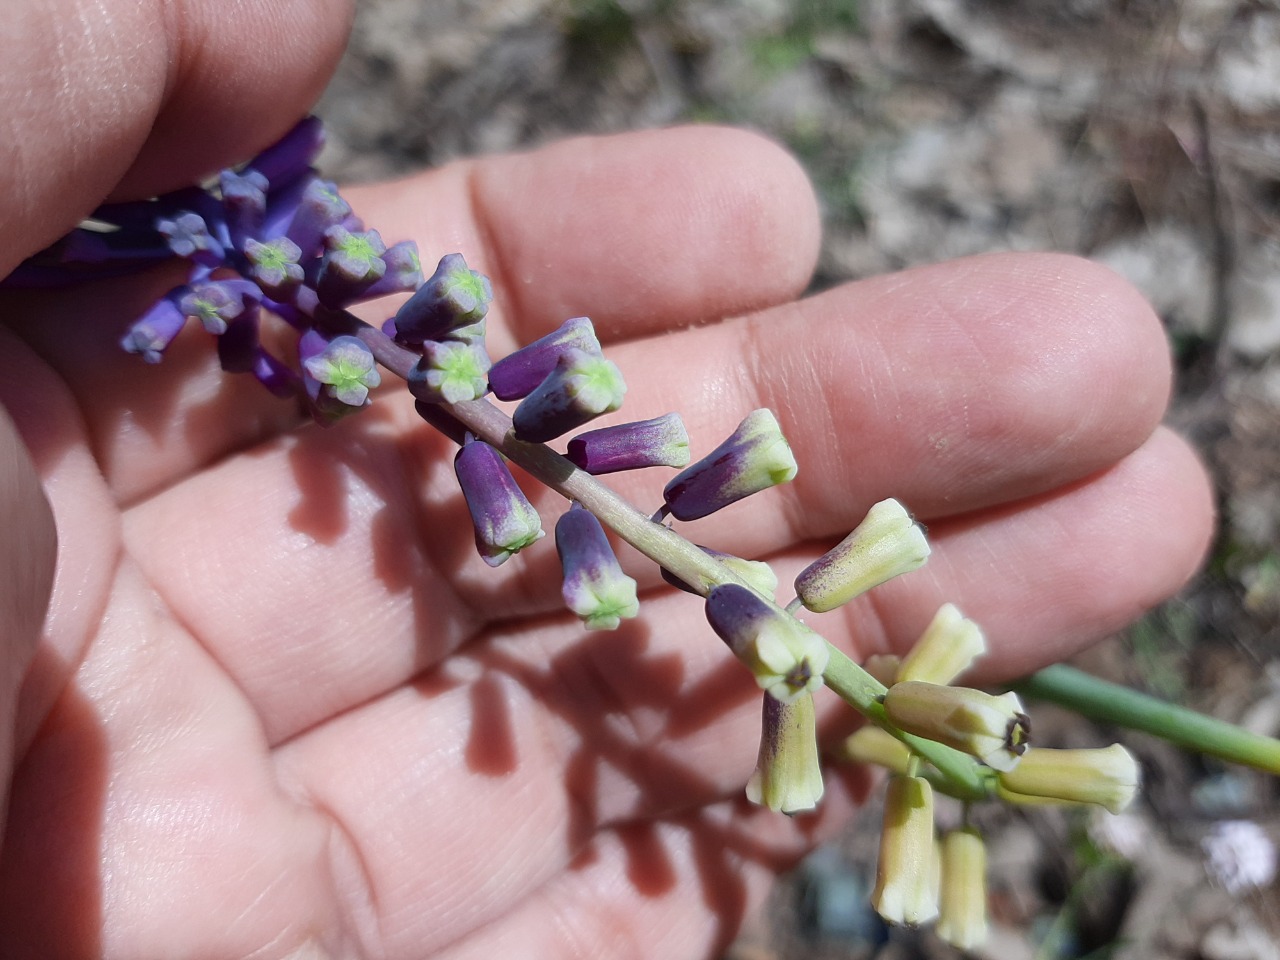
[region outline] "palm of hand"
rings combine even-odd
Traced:
[[[698,602],[660,589],[651,565],[627,563],[647,593],[639,620],[612,634],[587,634],[560,610],[555,552],[545,543],[494,572],[477,561],[445,443],[420,424],[402,390],[333,430],[294,429],[293,410],[218,371],[202,335],[185,336],[159,369],[143,369],[112,347],[133,305],[126,284],[56,302],[11,301],[18,342],[5,349],[2,394],[35,452],[58,513],[61,564],[46,639],[19,709],[19,757],[0,873],[0,937],[19,956],[207,957],[382,956],[598,955],[621,937],[641,956],[703,955],[725,938],[770,874],[838,817],[843,793],[810,822],[757,815],[737,799],[754,758],[759,694],[706,628]],[[998,675],[1012,675],[1060,656],[1121,623],[1180,584],[1202,548],[1208,516],[1202,476],[1180,441],[1155,429],[1168,381],[1159,330],[1134,296],[1096,268],[1058,257],[988,258],[860,284],[789,305],[811,270],[817,232],[812,202],[796,169],[770,146],[742,134],[694,129],[567,145],[352,196],[358,210],[390,240],[413,235],[427,258],[456,248],[495,280],[495,355],[574,314],[592,313],[629,381],[628,418],[682,411],[698,451],[709,449],[754,405],[777,408],[802,468],[793,489],[768,494],[691,527],[700,543],[775,561],[783,583],[831,537],[846,533],[873,499],[897,495],[929,524],[936,552],[928,567],[817,625],[832,641],[863,653],[908,643],[942,600],[953,599],[988,629]],[[625,476],[616,484],[642,507],[655,504],[663,477]],[[668,329],[739,313],[745,318],[671,334]],[[536,497],[548,528],[560,507]]]

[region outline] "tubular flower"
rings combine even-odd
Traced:
[[[915,680],[944,685],[948,684],[970,667],[975,660],[985,652],[985,640],[979,627],[972,621],[964,617],[955,605],[948,603],[941,607],[929,625],[901,663],[896,677],[898,681]]]
[[[556,545],[563,571],[562,595],[567,606],[582,619],[590,630],[615,630],[623,619],[635,618],[639,610],[636,581],[623,572],[599,520],[589,511],[575,503],[558,521],[555,530]]]
[[[829,611],[895,576],[914,570],[924,563],[930,552],[924,533],[898,501],[887,499],[874,505],[860,524],[840,543],[802,571],[795,580],[795,590],[806,608],[815,612]]]
[[[789,702],[820,687],[829,656],[825,640],[800,622],[767,603],[750,589],[736,584],[725,584],[713,588],[707,596],[705,608],[707,618],[712,627],[738,658],[748,666],[760,687],[780,701]]]
[[[591,321],[586,316],[568,319],[556,330],[526,345],[494,364],[490,372],[490,388],[498,399],[508,401],[523,399],[541,384],[554,369],[562,356],[572,348],[594,356],[601,356],[602,350]]]
[[[752,494],[793,479],[797,471],[796,461],[772,411],[759,408],[749,414],[729,437],[709,454],[684,470],[666,485],[663,495],[668,512],[678,520],[687,521],[701,518]]]
[[[438,403],[455,403],[474,400],[484,395],[488,388],[487,374],[490,364],[488,355],[481,343],[465,343],[457,341],[428,341],[423,344],[423,356],[411,371],[408,380],[409,392],[419,400]]]
[[[867,723],[844,740],[842,753],[847,759],[877,765],[899,774],[905,774],[909,766],[911,751],[905,744],[881,728]]]
[[[401,307],[394,317],[396,338],[406,344],[420,344],[427,340],[442,340],[461,328],[476,324],[485,319],[492,297],[492,289],[488,277],[470,269],[461,254],[448,254],[440,260],[435,271]]]
[[[516,483],[499,452],[484,441],[472,440],[461,448],[455,458],[455,472],[472,518],[477,548],[486,564],[496,567],[545,535],[537,512]]]
[[[928,781],[920,777],[894,775],[888,780],[875,888],[872,895],[872,906],[887,922],[914,926],[929,922],[937,916],[938,910],[934,863],[935,857],[932,789]]]
[[[935,929],[941,939],[962,950],[974,950],[985,942],[988,930],[987,915],[986,848],[981,835],[971,827],[948,832],[941,843],[941,884],[938,923]]]
[[[763,697],[761,742],[756,768],[747,784],[746,793],[749,800],[777,812],[789,814],[815,809],[824,791],[817,744],[816,717],[812,694],[805,692],[787,704],[767,695]]]
[[[1087,803],[1099,805],[1113,813],[1120,813],[1133,801],[1140,783],[1140,769],[1133,755],[1119,743],[1100,749],[1068,749],[1032,748],[1027,750],[1016,768],[999,774],[1000,795],[1007,800],[1018,802],[1029,797],[1072,803]]]
[[[1013,769],[1027,750],[1029,720],[1018,697],[1012,693],[996,696],[972,689],[951,687],[917,681],[906,681],[890,687],[884,698],[884,708],[890,722],[904,731],[939,742],[976,757],[996,770],[1006,772]]]
[[[689,463],[688,436],[679,414],[671,413],[649,420],[627,423],[585,432],[570,439],[565,457],[589,474],[598,475],[653,466],[683,467]]]
[[[610,360],[575,349],[569,349],[561,356],[553,370],[538,387],[520,402],[512,417],[515,435],[518,439],[530,442],[545,442],[556,438],[603,414],[618,410],[627,389],[620,371]]]
[[[761,596],[773,598],[778,582],[776,574],[767,562],[749,560],[699,545],[700,550],[719,561]],[[665,581],[681,590],[695,595],[701,593],[663,567],[660,572]]]

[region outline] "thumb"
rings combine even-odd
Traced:
[[[51,593],[56,552],[56,534],[52,512],[27,451],[8,415],[0,408],[0,528],[5,534],[0,540],[0,823],[3,823],[14,758],[14,725],[18,692],[39,638]]]

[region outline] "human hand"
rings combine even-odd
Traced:
[[[18,766],[0,869],[0,940],[14,956],[206,957],[583,955],[704,956],[721,944],[772,873],[837,824],[856,799],[858,783],[833,784],[821,815],[791,820],[747,809],[740,798],[758,738],[758,687],[714,639],[695,600],[663,589],[651,566],[623,557],[646,591],[639,619],[610,634],[590,634],[561,609],[554,551],[541,543],[494,572],[477,560],[444,443],[416,419],[405,391],[387,390],[372,409],[329,430],[300,428],[295,410],[218,370],[206,336],[188,330],[155,369],[117,352],[118,334],[167,277],[4,299],[14,336],[6,336],[0,390],[44,474],[62,538],[58,578],[41,650],[18,705]],[[812,624],[856,656],[909,645],[943,600],[952,600],[987,630],[989,677],[1016,675],[1065,655],[1124,623],[1182,583],[1203,550],[1211,512],[1203,474],[1183,443],[1156,426],[1168,391],[1168,364],[1159,325],[1134,293],[1104,269],[1062,256],[992,256],[867,281],[795,303],[816,257],[818,217],[802,173],[771,144],[735,131],[692,129],[563,143],[531,155],[464,163],[395,185],[345,193],[386,238],[414,237],[427,258],[456,249],[495,281],[490,340],[495,356],[576,314],[589,314],[630,382],[627,418],[681,411],[697,452],[717,443],[751,406],[776,408],[802,468],[796,481],[685,528],[699,542],[774,562],[784,581],[884,496],[897,496],[928,524],[935,551],[927,566]],[[623,475],[615,484],[641,506],[656,504],[663,476]]]

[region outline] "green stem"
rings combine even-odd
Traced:
[[[1153,734],[1184,748],[1280,775],[1280,740],[1252,733],[1230,723],[1158,699],[1126,687],[1105,681],[1059,663],[1013,684],[1013,689],[1029,697],[1065,706],[1091,719]]]
[[[449,414],[476,437],[491,444],[536,479],[567,498],[578,501],[623,540],[705,596],[715,586],[732,583],[750,587],[724,565],[663,524],[637,509],[613,490],[543,444],[520,441],[513,435],[511,418],[487,400],[481,399],[447,406]],[[880,700],[886,688],[828,641],[829,661],[823,680],[849,704],[908,745],[937,769],[951,794],[962,799],[982,799],[990,795],[990,782],[974,759],[946,746],[903,733],[888,723]],[[383,333],[348,314],[339,318],[345,331],[361,338],[384,368],[406,379],[419,358]],[[764,598],[783,615],[793,615],[768,598]]]

